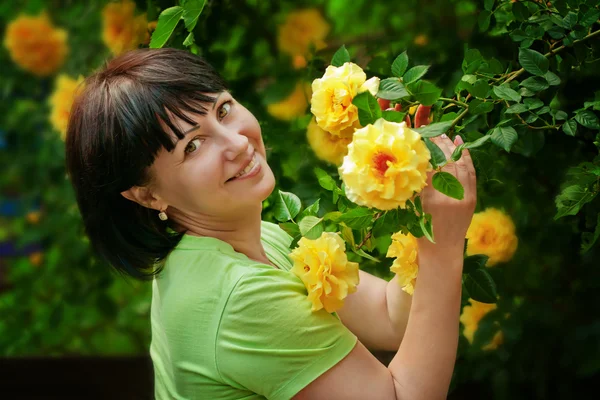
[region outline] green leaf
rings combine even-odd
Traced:
[[[516,29],[510,33],[510,37],[511,37],[513,41],[518,42],[522,41],[529,38],[529,37],[523,30],[519,29]]]
[[[484,10],[479,13],[478,20],[478,22],[479,28],[481,32],[485,32],[489,27],[491,19],[492,14],[490,11]]]
[[[508,108],[505,112],[507,114],[516,114],[526,112],[529,110],[527,106],[523,104],[517,103],[519,104],[514,104]]]
[[[472,142],[467,142],[462,144],[455,148],[451,156],[452,161],[457,161],[461,158],[463,149],[470,149],[477,148],[481,146],[487,142],[491,137],[490,135],[486,135],[479,138]]]
[[[406,112],[401,112],[389,110],[386,110],[382,111],[382,116],[386,121],[399,123],[403,122],[406,116]]]
[[[496,303],[497,299],[497,292],[496,285],[492,278],[486,269],[479,268],[468,274],[463,275],[463,282],[469,294],[472,299],[484,303]]]
[[[494,144],[504,149],[509,153],[512,146],[518,139],[518,134],[514,128],[509,127],[498,126],[492,130],[491,139]]]
[[[166,9],[160,14],[156,29],[152,34],[152,38],[149,47],[152,48],[162,48],[165,44],[175,29],[179,21],[183,15],[184,9],[179,6],[175,6]]]
[[[433,187],[440,192],[452,198],[460,200],[464,199],[464,189],[462,185],[455,176],[447,172],[439,172],[433,175],[432,180]]]
[[[480,79],[476,81],[476,83],[470,88],[468,88],[469,93],[478,98],[485,99],[488,95],[490,91],[490,85],[488,84],[486,79]]]
[[[188,47],[195,43],[195,39],[194,34],[193,32],[190,32],[187,36],[183,43],[184,46]]]
[[[332,65],[336,67],[341,67],[344,63],[352,61],[351,60],[351,59],[348,51],[345,46],[346,45],[342,45],[334,54],[331,61],[330,65]]]
[[[443,89],[437,87],[436,85],[428,81],[424,80],[420,80],[409,85],[408,88],[413,95],[414,95],[418,102],[425,106],[430,106],[434,104],[440,97]]]
[[[404,97],[408,97],[409,93],[401,82],[396,78],[388,78],[380,81],[379,89],[376,95],[379,98],[390,100],[396,100]]]
[[[567,15],[563,18],[563,27],[567,29],[573,29],[577,23],[578,17],[577,13],[573,12],[574,11],[569,11]]]
[[[588,190],[587,187],[579,185],[572,185],[567,187],[556,197],[555,202],[558,209],[557,213],[554,217],[554,221],[564,216],[571,215],[575,215],[580,211],[581,207],[595,198],[596,194]]]
[[[464,259],[463,268],[463,273],[468,274],[475,272],[478,269],[484,269],[489,258],[489,256],[481,254],[474,254],[476,255],[469,256]]]
[[[507,85],[503,85],[501,86],[495,86],[493,89],[494,94],[499,98],[501,99],[513,101],[517,103],[521,101],[521,96],[519,93],[512,89]]]
[[[380,260],[370,255],[363,250],[361,249],[353,249],[352,251],[356,254],[362,257],[370,260],[374,262],[380,262]]]
[[[575,116],[575,120],[581,125],[587,128],[592,129],[600,129],[599,119],[598,118],[593,111],[587,110],[577,112]]]
[[[278,224],[280,228],[284,230],[289,235],[293,238],[299,235],[300,235],[300,231],[298,225],[292,222],[284,222]]]
[[[430,161],[433,167],[436,168],[445,165],[447,162],[444,152],[434,143],[428,138],[424,138],[424,141],[431,155]]]
[[[183,17],[186,29],[190,32],[194,29],[197,23],[199,17],[205,5],[206,1],[204,0],[186,0],[183,4]]]
[[[490,101],[486,102],[483,101],[478,99],[473,99],[470,103],[469,112],[474,115],[491,112],[494,108],[494,103]]]
[[[560,85],[561,81],[560,77],[550,71],[548,71],[544,76],[544,77],[550,86],[556,86]]]
[[[539,92],[549,88],[549,85],[545,78],[535,76],[537,77],[530,77],[521,82],[520,85],[534,92]]]
[[[324,228],[322,222],[321,224],[322,219],[314,216],[306,216],[300,221],[298,225],[302,236],[312,240],[319,238],[323,232]]]
[[[425,75],[430,67],[430,66],[423,65],[419,65],[411,68],[403,75],[403,80],[404,84],[408,85],[409,84],[416,81]]]
[[[561,110],[557,110],[554,116],[554,118],[557,120],[565,120],[568,118],[568,114],[565,112]]]
[[[581,16],[580,20],[580,24],[584,27],[588,28],[592,26],[600,17],[600,9],[592,8],[585,13]]]
[[[301,201],[295,194],[279,190],[275,200],[275,202],[273,210],[275,218],[279,221],[282,222],[290,220],[297,216],[300,210],[301,206]]]
[[[434,123],[418,128],[412,129],[416,131],[422,136],[420,137],[426,138],[435,137],[447,132],[450,127],[452,123],[451,121],[442,122]]]
[[[325,189],[331,191],[338,187],[334,179],[325,171],[319,168],[314,168],[314,171],[318,179],[319,185]]]
[[[575,120],[571,119],[572,120],[567,121],[562,125],[562,129],[564,133],[570,136],[575,136],[575,135],[577,131],[577,124]]]
[[[393,75],[399,78],[403,76],[407,68],[409,60],[408,56],[406,51],[397,56],[393,63],[391,68]]]
[[[420,229],[423,234],[430,242],[435,243],[433,231],[432,219],[431,214],[421,214],[419,218],[419,225]]]
[[[528,98],[523,100],[523,103],[527,106],[529,110],[534,110],[543,106],[545,104],[540,99],[534,98]]]
[[[369,226],[373,217],[373,211],[367,208],[363,207],[356,207],[348,212],[341,215],[338,219],[339,222],[344,222],[348,226],[353,229],[361,229],[365,228]]]
[[[493,9],[494,4],[495,0],[484,0],[484,9],[487,11],[492,11]]]
[[[547,58],[542,54],[534,50],[528,49],[520,48],[518,57],[520,65],[528,72],[534,75],[539,76],[544,76],[548,72],[549,66],[549,62]]]
[[[595,229],[593,233],[588,232],[584,232],[582,235],[581,252],[584,253],[588,252],[593,246],[596,242],[600,236],[600,214],[598,214],[598,220]]]
[[[320,199],[317,199],[314,203],[307,207],[300,214],[299,219],[301,219],[306,216],[315,216],[317,215],[320,208]]]
[[[360,123],[363,127],[373,123],[382,116],[382,112],[380,107],[376,99],[368,90],[355,96],[352,102],[358,109],[358,114]]]
[[[462,69],[464,74],[472,74],[476,72],[481,64],[483,59],[478,49],[470,49],[466,51],[464,59],[462,63]]]

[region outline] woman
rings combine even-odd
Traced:
[[[155,373],[156,399],[445,399],[453,369],[457,347],[464,237],[475,207],[475,173],[467,150],[460,162],[445,167],[465,186],[465,200],[455,201],[428,187],[421,193],[425,209],[434,216],[436,244],[419,240],[419,280],[412,300],[393,282],[389,283],[360,270],[360,284],[338,313],[312,312],[302,281],[290,272],[290,237],[276,225],[261,221],[262,203],[274,189],[274,177],[268,165],[260,127],[253,115],[233,98],[216,72],[199,57],[175,48],[131,51],[109,62],[103,70],[88,78],[84,89],[73,105],[67,140],[67,165],[87,232],[96,251],[121,272],[137,277],[153,277],[151,354]],[[398,351],[387,369],[364,346]],[[443,136],[435,140],[449,158],[456,145]]]

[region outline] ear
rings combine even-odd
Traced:
[[[121,195],[127,199],[137,203],[145,207],[161,211],[165,210],[169,206],[166,202],[156,195],[149,189],[146,187],[134,186],[129,189],[125,191],[121,192]]]

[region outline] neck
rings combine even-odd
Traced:
[[[193,215],[195,216],[184,215],[172,209],[169,210],[169,217],[179,229],[178,230],[194,236],[211,237],[219,239],[231,245],[235,251],[244,254],[249,258],[256,261],[270,265],[274,265],[268,259],[261,242],[261,216],[262,206],[255,212],[249,212],[231,219],[225,219],[221,217],[217,217],[205,215]]]

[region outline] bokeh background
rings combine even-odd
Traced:
[[[151,398],[152,382],[148,364],[150,284],[120,277],[92,254],[64,168],[64,136],[69,109],[79,82],[109,59],[129,49],[148,46],[160,12],[179,3],[171,0],[107,1],[48,0],[12,1],[0,1],[0,66],[0,357],[0,373],[11,390],[37,381],[39,390],[28,397],[21,387],[21,398],[66,398],[61,385],[69,375],[72,392],[87,393],[85,398]],[[488,269],[498,287],[499,300],[494,306],[464,302],[459,352],[449,398],[537,399],[572,398],[600,377],[600,272],[598,183],[599,179],[600,41],[597,37],[562,50],[559,63],[552,61],[551,68],[560,78],[560,84],[537,96],[549,106],[555,121],[559,109],[570,115],[584,107],[591,113],[583,124],[578,118],[574,128],[524,130],[510,153],[494,145],[472,151],[478,171],[479,196],[478,213],[495,207],[504,217],[490,221],[504,227],[514,224],[519,247],[506,260]],[[406,49],[413,65],[432,65],[427,76],[451,99],[464,74],[463,59],[468,49],[476,49],[487,59],[496,59],[504,68],[515,67],[520,47],[544,49],[544,44],[565,40],[566,32],[577,32],[576,40],[600,29],[598,1],[575,0],[550,2],[522,1],[432,0],[379,1],[311,0],[293,1],[207,0],[190,39],[182,20],[165,46],[185,48],[208,59],[227,80],[235,97],[254,113],[260,122],[279,190],[295,193],[307,205],[330,196],[317,182],[313,169],[316,165],[334,176],[340,155],[322,151],[332,144],[322,137],[310,139],[310,82],[322,75],[333,54],[343,45],[369,76],[389,77],[392,60]],[[573,197],[577,210],[558,219],[555,199],[567,185],[589,188],[584,197]],[[389,281],[391,260],[384,257],[388,242],[372,248],[380,262],[361,259],[361,267]],[[544,15],[560,29],[527,28]],[[465,135],[486,130],[479,120],[463,127]],[[264,219],[274,221],[272,198],[264,203]],[[321,200],[319,216],[334,206]],[[377,354],[384,363],[390,355]]]

